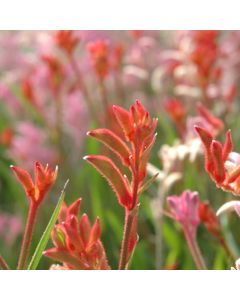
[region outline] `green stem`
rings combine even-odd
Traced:
[[[127,265],[127,257],[128,247],[131,230],[133,220],[133,216],[131,212],[126,209],[125,212],[125,222],[124,226],[122,243],[121,248],[119,266],[119,270],[125,270]]]
[[[29,211],[26,225],[24,235],[22,244],[17,268],[18,270],[25,269],[26,264],[28,257],[30,246],[32,238],[33,231],[36,220],[38,209],[38,205],[37,205],[34,203],[33,205],[31,202]]]
[[[199,248],[194,234],[191,233],[188,228],[185,228],[184,230],[184,234],[189,248],[192,255],[194,261],[196,265],[199,270],[207,270],[203,257]]]

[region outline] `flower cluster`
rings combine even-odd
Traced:
[[[55,247],[45,251],[44,255],[63,264],[63,269],[78,270],[107,270],[109,268],[104,248],[100,240],[101,231],[99,219],[97,218],[93,226],[91,226],[87,215],[84,213],[79,221],[78,216],[79,213],[81,200],[79,198],[68,207],[64,202],[63,204],[58,219],[58,224],[55,226],[51,236]]]
[[[226,139],[224,145],[217,141],[213,139],[212,134],[207,130],[196,126],[195,128],[203,144],[205,153],[205,168],[216,185],[226,191],[229,191],[236,195],[240,195],[240,156],[238,153],[232,152],[233,148],[233,144],[230,129],[226,135]]]
[[[132,184],[130,184],[127,175],[123,174],[113,161],[109,157],[101,155],[93,155],[85,156],[85,159],[97,169],[107,180],[117,195],[119,203],[129,211],[133,210],[138,205],[138,198],[141,186],[146,176],[146,169],[150,154],[150,152],[154,144],[156,136],[154,133],[156,126],[157,120],[150,118],[149,114],[138,100],[136,100],[135,105],[131,105],[130,112],[118,106],[113,105],[113,111],[117,121],[123,133],[124,139],[114,132],[106,128],[93,130],[88,132],[88,135],[96,139],[105,145],[119,157],[123,165],[129,169],[132,175]],[[130,147],[126,144],[129,143]]]

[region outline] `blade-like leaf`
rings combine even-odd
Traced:
[[[28,270],[35,270],[37,267],[42,256],[43,251],[44,251],[46,246],[48,242],[53,228],[57,220],[60,209],[65,197],[65,190],[68,183],[68,180],[65,184],[53,213],[47,226],[38,244],[30,262],[28,268]]]

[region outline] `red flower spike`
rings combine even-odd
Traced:
[[[108,56],[109,54],[108,45],[106,42],[106,41],[99,40],[99,41],[89,43],[87,47],[90,54],[93,65],[94,68],[96,73],[100,80],[104,80],[108,74],[109,70],[109,63]]]
[[[123,166],[127,166],[131,174],[131,183],[129,178],[117,168],[113,161],[105,156],[101,156],[91,155],[84,158],[97,169],[106,179],[115,192],[119,202],[125,209],[125,222],[119,264],[119,269],[125,269],[127,265],[129,257],[133,250],[137,242],[136,238],[137,216],[134,212],[139,202],[139,196],[144,185],[143,181],[146,176],[146,169],[152,147],[155,141],[155,136],[154,132],[157,124],[157,119],[151,119],[149,114],[139,100],[136,100],[134,105],[131,106],[129,111],[115,105],[113,107],[113,112],[121,130],[122,134],[112,131],[105,129],[101,129],[92,131],[87,134],[94,137],[102,142],[106,145],[121,158]],[[134,234],[131,232],[134,227]]]
[[[65,221],[62,221],[62,215],[58,224],[54,228],[51,237],[55,247],[44,252],[44,255],[52,259],[63,263],[63,269],[94,270],[109,269],[105,251],[100,240],[101,229],[98,217],[93,226],[92,227],[86,214],[83,215],[80,221],[78,221],[76,213],[79,209],[80,201],[78,198],[71,206],[67,207],[65,203],[63,206],[65,217]]]
[[[196,131],[199,135],[203,143],[205,150],[205,166],[206,170],[214,181],[215,181],[216,185],[226,191],[232,192],[235,196],[240,194],[240,156],[238,153],[232,152],[233,146],[231,134],[229,130],[226,135],[226,140],[223,147],[219,142],[212,139],[211,134],[205,129],[195,126]]]
[[[131,195],[127,185],[126,181],[121,173],[114,163],[110,159],[105,156],[97,155],[93,155],[89,156],[85,156],[84,159],[86,160],[96,168],[107,180],[115,192],[121,205],[128,207],[131,205]]]
[[[96,129],[88,132],[87,135],[88,135],[96,139],[104,144],[116,154],[118,155],[124,165],[129,166],[129,159],[130,153],[129,149],[126,144],[127,143],[124,143],[120,137],[110,130],[108,129],[102,128],[104,129]]]
[[[48,191],[55,181],[57,176],[58,167],[55,168],[55,171],[51,170],[47,165],[44,170],[44,168],[39,162],[35,162],[35,185],[33,182],[28,172],[18,167],[14,166],[10,166],[14,173],[16,177],[21,184],[25,190],[26,194],[31,201],[35,204],[40,204],[44,198],[44,197]]]
[[[80,40],[78,37],[74,36],[74,31],[70,30],[59,30],[55,35],[55,41],[58,46],[62,49],[69,55],[71,55],[78,44]]]
[[[119,203],[129,210],[131,210],[137,205],[138,201],[137,199],[133,199],[136,195],[136,189],[139,190],[146,175],[146,169],[152,147],[154,144],[156,138],[154,132],[156,127],[157,121],[156,119],[151,119],[149,114],[139,100],[136,100],[135,104],[130,107],[130,111],[128,111],[119,106],[113,105],[113,111],[118,123],[123,132],[126,142],[116,133],[107,129],[97,129],[90,132],[87,134],[97,139],[103,143],[120,157],[123,164],[129,168],[132,175],[133,182],[137,177],[137,187],[132,187],[132,192],[124,177],[124,176],[109,158],[102,156],[92,156],[92,155],[85,157],[108,181],[118,196]],[[130,141],[131,148],[125,143]]]

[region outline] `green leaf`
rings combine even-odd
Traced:
[[[29,267],[28,265],[28,270],[35,270],[37,267],[42,256],[43,251],[44,251],[46,246],[48,242],[53,228],[57,220],[60,209],[65,197],[65,190],[68,183],[68,180],[65,184],[53,213],[47,226],[38,244],[30,262]]]

